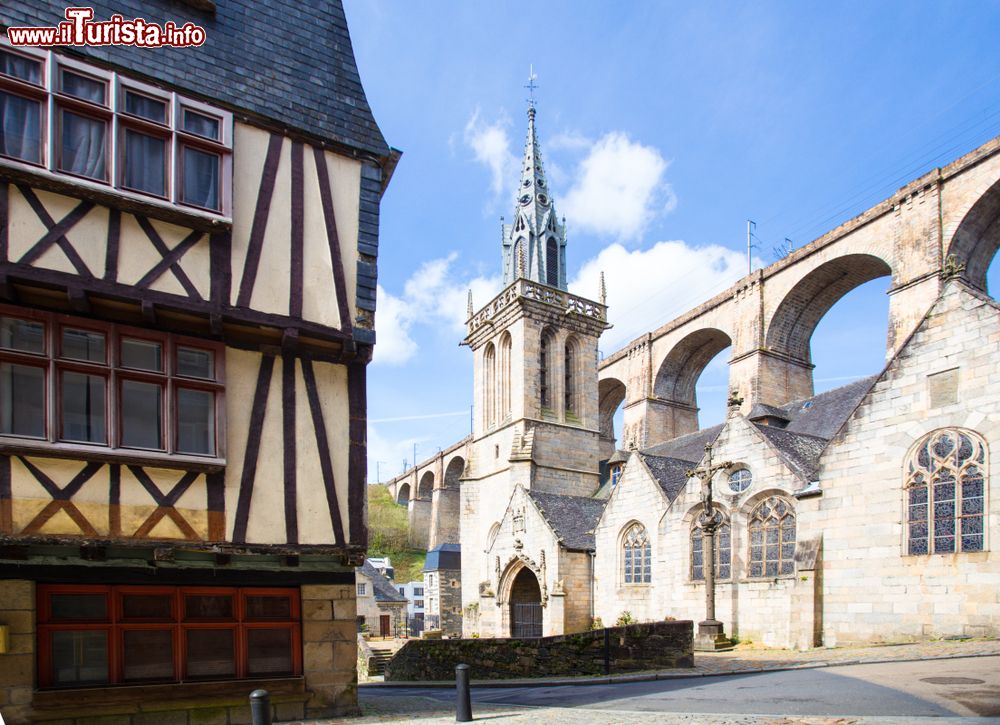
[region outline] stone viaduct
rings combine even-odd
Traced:
[[[460,496],[459,481],[465,470],[471,437],[466,437],[457,443],[422,462],[415,467],[386,483],[395,502],[408,506],[409,533],[411,546],[430,550],[443,543],[459,543],[459,530]]]
[[[744,414],[757,405],[776,406],[814,394],[809,340],[820,319],[845,293],[875,278],[890,277],[886,358],[901,347],[938,295],[944,275],[958,271],[975,286],[985,290],[987,270],[1000,244],[1000,136],[945,167],[936,169],[903,187],[888,199],[769,266],[753,272],[720,294],[665,325],[638,338],[599,363],[599,401],[603,451],[610,455],[616,444],[612,421],[618,406],[624,403],[622,439],[616,443],[620,448],[641,448],[698,430],[695,383],[713,356],[730,346],[729,387],[741,399]]]

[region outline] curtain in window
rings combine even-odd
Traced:
[[[143,191],[160,196],[166,196],[165,177],[166,140],[126,129],[124,154],[125,166],[124,185],[131,189]]]
[[[215,154],[205,152],[189,147],[185,147],[183,159],[183,200],[188,203],[209,209],[219,209],[219,188],[219,169],[220,157]]]
[[[5,92],[0,92],[0,154],[40,164],[41,155],[40,102],[9,94]]]
[[[106,125],[104,121],[79,115],[65,109],[62,113],[62,152],[60,168],[65,171],[83,176],[102,180],[106,178]]]

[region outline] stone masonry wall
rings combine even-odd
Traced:
[[[574,634],[530,639],[410,640],[387,664],[386,681],[419,681],[454,680],[454,666],[462,662],[471,666],[471,679],[499,679],[533,676],[599,675],[605,673],[605,643],[612,673],[693,666],[693,624],[690,620],[640,624]]]

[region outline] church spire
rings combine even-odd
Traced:
[[[527,88],[533,93],[528,105],[528,127],[513,222],[503,226],[503,256],[505,285],[522,276],[537,282],[566,290],[565,251],[566,241],[565,226],[559,222],[546,178],[535,124],[536,112],[533,95],[535,77],[532,72]]]

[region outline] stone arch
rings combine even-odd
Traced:
[[[821,264],[807,274],[784,296],[767,325],[766,346],[768,350],[805,363],[811,363],[810,342],[813,333],[822,317],[847,293],[869,281],[892,274],[892,269],[886,261],[874,255],[858,253],[842,256]]]
[[[998,180],[976,201],[962,219],[957,228],[948,248],[947,256],[953,255],[957,262],[965,265],[964,277],[973,285],[982,290],[987,291],[986,275],[992,261],[1000,247],[1000,180]]]
[[[404,506],[408,504],[411,492],[409,483],[404,482],[398,486],[396,496],[396,502]]]
[[[460,456],[455,456],[449,462],[445,470],[443,483],[443,487],[448,488],[458,486],[460,478],[464,472],[465,464],[465,460]]]
[[[430,499],[434,486],[434,475],[432,471],[425,471],[422,475],[417,486],[416,498],[421,499]]]
[[[613,418],[618,408],[625,399],[626,395],[626,387],[618,378],[607,377],[600,379],[598,384],[599,418],[600,422],[599,428],[602,438],[615,439]]]
[[[544,574],[528,557],[516,556],[508,564],[500,578],[496,603],[500,608],[503,621],[502,628],[509,636],[540,636],[544,630],[543,623],[544,612],[547,599],[546,588],[544,584]],[[537,627],[531,632],[526,634],[523,630],[524,615],[537,615]],[[524,610],[517,612],[517,605],[532,605],[533,612]]]
[[[489,552],[492,548],[499,534],[501,527],[500,522],[494,522],[487,533],[485,552]]]
[[[697,409],[696,391],[697,381],[708,364],[716,355],[732,345],[732,340],[727,333],[716,328],[705,328],[688,334],[673,346],[660,365],[654,381],[654,396]]]

